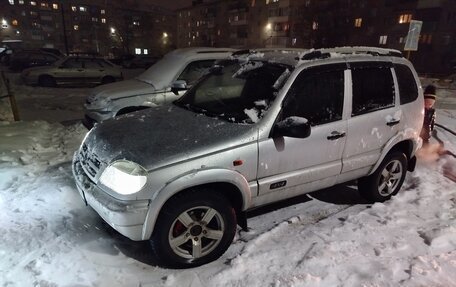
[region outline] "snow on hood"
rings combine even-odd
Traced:
[[[93,102],[96,101],[96,98],[101,99],[101,98],[105,99],[113,100],[121,98],[146,94],[154,93],[155,89],[153,85],[134,79],[121,81],[99,86],[93,89],[90,97],[89,95],[89,102]]]
[[[103,122],[94,127],[85,141],[89,151],[97,156],[104,164],[108,164],[116,160],[123,159],[129,160],[137,163],[149,170],[207,154],[228,147],[229,141],[246,143],[256,140],[257,134],[254,126],[226,122],[220,119],[214,118],[199,114],[174,106],[162,106],[128,114]]]

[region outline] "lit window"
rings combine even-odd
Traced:
[[[4,19],[2,19],[1,23],[2,23],[1,27],[4,28],[8,28],[8,25],[6,20]]]
[[[251,7],[255,7],[255,3],[256,5],[255,1],[256,2],[255,0],[251,0]]]
[[[312,29],[314,30],[318,30],[318,22],[314,21],[312,25]]]
[[[74,27],[74,30],[79,30],[79,26],[78,25],[74,25],[73,29]]]
[[[355,27],[361,27],[362,25],[362,18],[359,18],[355,19]]]
[[[72,6],[71,9],[74,13],[75,12],[77,11],[77,7],[76,6]]]
[[[81,6],[80,5],[79,10],[82,12],[87,12],[87,7]]]
[[[105,10],[103,8],[100,12],[101,14],[105,14]]]
[[[402,44],[404,43],[404,37],[400,37],[399,39],[399,43]]]
[[[92,22],[98,22],[98,18],[94,17],[92,17]]]
[[[14,0],[9,0],[9,4],[12,5],[14,5]]]
[[[36,6],[37,5],[36,1],[31,1],[30,4],[32,6]]]
[[[54,3],[52,6],[54,10],[57,10],[59,8],[58,4]]]
[[[217,35],[220,36],[221,35],[221,31],[220,28],[217,32]]]
[[[387,35],[382,35],[384,36],[380,36],[379,43],[381,45],[386,45],[387,41]]]
[[[410,23],[410,22],[412,19],[412,14],[404,14],[400,15],[399,19],[399,23],[401,24],[406,23]]]
[[[143,53],[144,55],[148,55],[148,49],[143,49]]]
[[[138,26],[140,26],[140,22],[139,21],[135,21],[134,20],[133,25]]]
[[[102,23],[106,23],[106,19],[104,18],[102,18],[101,21]]]
[[[41,2],[40,5],[42,8],[49,8],[49,4],[47,3]]]
[[[18,21],[16,20],[12,20],[12,24],[13,26],[17,26],[18,25]]]
[[[141,49],[139,48],[135,48],[135,53],[136,55],[140,55],[141,53]]]
[[[24,0],[20,0],[17,2],[21,5],[25,4],[24,3]]]

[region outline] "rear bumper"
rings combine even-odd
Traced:
[[[128,201],[116,199],[105,192],[90,180],[85,174],[79,161],[76,158],[73,162],[73,173],[76,183],[77,188],[86,205],[90,205],[108,224],[124,236],[136,241],[143,240],[143,227],[150,204],[150,200],[134,200]]]

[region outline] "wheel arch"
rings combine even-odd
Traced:
[[[194,171],[178,177],[171,182],[167,183],[162,189],[155,194],[151,201],[143,228],[142,236],[144,240],[149,239],[153,232],[157,220],[165,204],[183,192],[194,192],[199,189],[208,189],[212,188],[217,189],[216,191],[224,196],[232,203],[237,215],[242,221],[238,224],[245,225],[243,211],[247,209],[250,204],[252,195],[247,180],[240,173],[231,170],[213,169],[206,170]]]
[[[394,144],[389,144],[390,148],[387,148],[383,149],[382,153],[378,160],[369,173],[369,175],[373,173],[379,166],[382,162],[386,156],[388,154],[395,151],[399,151],[404,153],[407,159],[407,162],[412,168],[413,166],[412,170],[408,169],[412,172],[415,165],[416,161],[414,154],[417,149],[417,143],[412,139],[407,139],[405,140],[399,141]]]

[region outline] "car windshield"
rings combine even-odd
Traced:
[[[182,97],[175,102],[176,105],[211,116],[216,116],[232,122],[243,123],[254,123],[263,117],[269,106],[288,77],[290,73],[291,67],[285,65],[260,61],[252,61],[244,63],[234,60],[227,60],[221,62],[213,67],[208,75],[204,77],[191,89]]]

